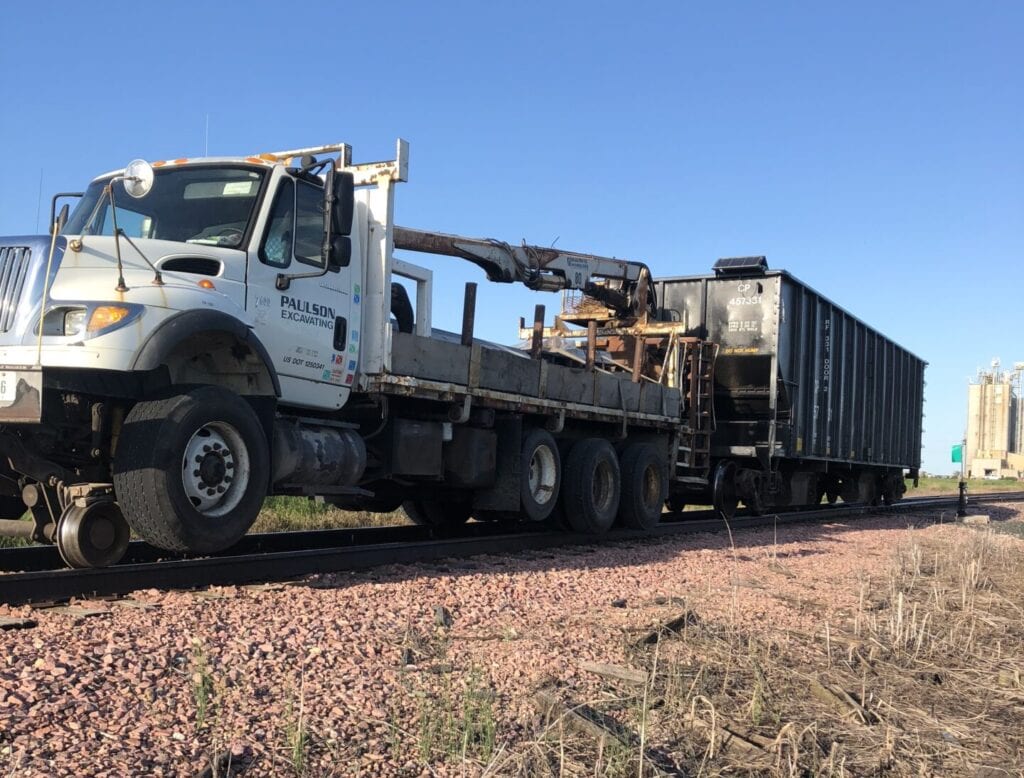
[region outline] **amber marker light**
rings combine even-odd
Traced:
[[[87,331],[92,332],[99,331],[118,323],[124,319],[130,312],[129,308],[120,306],[99,306],[94,309],[89,319],[87,327]]]
[[[213,290],[216,288],[213,282],[208,279],[203,279],[197,282],[198,286],[204,289]]]

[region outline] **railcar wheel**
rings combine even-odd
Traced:
[[[562,480],[562,465],[558,447],[552,435],[544,429],[535,428],[526,432],[521,445],[520,475],[521,481],[521,512],[524,518],[530,521],[542,521],[549,516],[557,503]]]
[[[882,488],[882,499],[885,505],[892,505],[901,499],[905,491],[905,484],[901,476],[895,475],[888,475],[883,479]]]
[[[578,441],[570,451],[567,460],[563,492],[563,507],[568,521],[575,531],[590,534],[601,534],[608,531],[614,522],[620,504],[620,467],[615,451],[606,440],[592,438]]]
[[[251,406],[232,391],[216,386],[199,386],[187,392],[139,402],[126,417],[114,459],[114,490],[130,527],[150,543],[165,550],[208,554],[230,547],[244,535],[259,514],[266,493],[269,476],[269,448],[264,430]]]
[[[116,564],[124,555],[130,541],[130,529],[118,505],[111,499],[100,499],[84,505],[71,504],[64,511],[58,523],[56,538],[56,544],[61,557],[70,568],[98,568]]]
[[[403,501],[402,507],[407,516],[417,525],[441,528],[453,528],[466,523],[473,512],[469,503],[421,499]]]
[[[621,496],[618,516],[624,526],[636,529],[650,530],[658,524],[668,492],[668,481],[665,463],[655,447],[648,443],[638,443],[627,446],[620,459],[621,475]]]
[[[736,476],[737,468],[735,463],[730,461],[721,461],[715,468],[712,480],[712,494],[713,506],[723,518],[730,519],[734,517],[738,504],[738,499],[736,487]]]
[[[19,519],[29,510],[20,496],[14,496],[2,495],[0,498],[0,519],[9,520],[15,520]]]
[[[876,506],[879,504],[880,492],[880,480],[876,474],[870,471],[865,471],[860,473],[857,482],[857,501],[870,506]]]

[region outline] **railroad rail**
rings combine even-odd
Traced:
[[[668,515],[652,532],[618,529],[601,536],[551,530],[539,525],[516,525],[512,527],[488,523],[471,523],[450,532],[421,526],[376,527],[249,535],[233,548],[218,555],[196,558],[175,558],[141,542],[133,542],[123,561],[112,567],[93,569],[65,569],[54,546],[0,549],[0,604],[15,605],[124,594],[141,589],[191,589],[212,586],[282,581],[315,574],[362,570],[390,564],[409,564],[490,554],[507,554],[569,546],[590,546],[671,536],[826,520],[870,513],[890,513],[956,507],[957,497],[924,497],[905,500],[891,506],[840,504],[758,516],[740,515],[726,523],[712,511],[688,512]],[[971,504],[1024,501],[1024,491],[971,495]]]

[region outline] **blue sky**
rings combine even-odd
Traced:
[[[1024,241],[1024,6],[1018,3],[387,3],[185,3],[12,3],[4,7],[0,67],[0,143],[8,159],[0,171],[0,234],[35,232],[41,172],[44,216],[52,191],[80,188],[94,175],[138,157],[153,159],[202,154],[208,114],[210,154],[235,154],[345,140],[362,160],[388,157],[398,135],[411,141],[411,179],[398,190],[397,220],[403,225],[544,244],[646,260],[657,276],[706,272],[717,257],[762,253],[928,361],[924,468],[949,473],[949,445],[963,435],[967,378],[994,356],[1024,362],[1021,247]],[[518,315],[529,315],[537,295],[490,283],[480,288],[478,334],[511,342]],[[435,323],[458,328],[463,281],[481,278],[471,265],[438,258]]]

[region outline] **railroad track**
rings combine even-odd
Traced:
[[[184,589],[288,580],[314,574],[367,569],[387,564],[406,564],[486,554],[506,554],[568,546],[589,546],[691,533],[723,531],[727,526],[712,510],[671,515],[652,531],[615,530],[601,537],[576,533],[552,531],[540,526],[472,523],[448,532],[417,526],[379,527],[249,535],[233,548],[218,555],[198,558],[176,558],[140,542],[133,542],[122,562],[109,568],[77,570],[64,568],[56,549],[48,546],[0,549],[0,603],[14,605],[123,594],[140,589]],[[910,498],[892,506],[836,505],[761,516],[738,515],[728,523],[730,530],[841,518],[868,513],[901,512],[956,507],[957,497]],[[971,504],[1024,501],[1024,492],[971,495]]]

